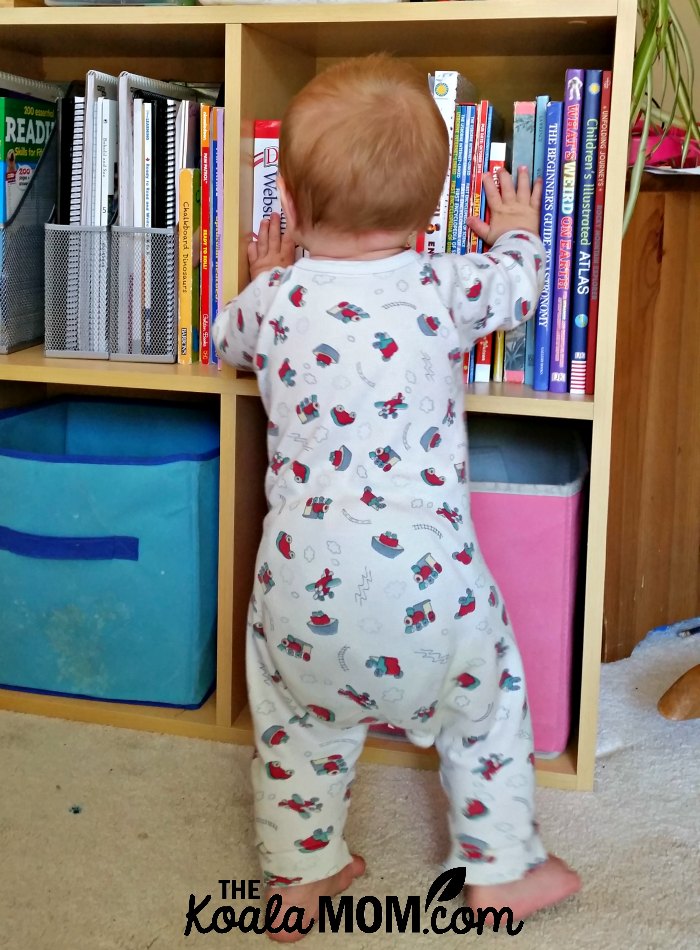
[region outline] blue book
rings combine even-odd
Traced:
[[[552,281],[556,268],[556,226],[559,197],[560,161],[563,102],[555,101],[549,103],[546,108],[546,119],[543,188],[540,235],[546,251],[546,266],[544,288],[539,300],[536,315],[529,321],[535,326],[535,353],[533,386],[536,391],[549,391],[549,375],[552,317]]]
[[[534,185],[535,180],[544,177],[544,171],[546,107],[549,100],[549,95],[536,96],[534,149],[532,179],[531,185]],[[536,320],[530,319],[526,326],[525,382],[526,385],[534,386],[535,340]]]
[[[594,213],[597,167],[602,73],[601,69],[588,69],[585,74],[585,83],[580,141],[579,172],[577,194],[576,236],[573,263],[570,334],[570,376],[569,391],[573,394],[585,395],[586,383],[589,302],[590,298]]]
[[[546,124],[546,107],[550,100],[549,95],[541,95],[536,97],[535,128],[534,152],[533,165],[533,181],[538,178],[544,178],[544,163],[546,134],[545,130]]]

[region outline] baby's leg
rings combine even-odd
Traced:
[[[251,770],[254,798],[256,831],[264,878],[266,900],[278,893],[282,904],[273,923],[278,928],[288,908],[297,907],[303,911],[304,929],[318,916],[319,897],[337,895],[349,886],[354,878],[364,872],[364,860],[349,853],[343,834],[350,796],[350,786],[367,731],[363,724],[340,730],[324,720],[319,706],[313,713],[297,706],[290,691],[275,671],[271,675],[264,667],[266,656],[265,646],[248,642],[248,685],[256,748]],[[281,932],[269,936],[286,941],[299,939],[303,934]]]
[[[575,893],[580,887],[579,877],[557,858],[547,854],[540,839],[534,811],[535,775],[532,730],[521,659],[505,619],[497,623],[492,611],[487,632],[481,636],[480,656],[474,650],[475,638],[470,638],[464,662],[457,662],[455,684],[445,702],[442,729],[435,742],[441,758],[440,777],[450,802],[449,820],[453,846],[445,867],[466,866],[466,901],[470,907],[510,907],[514,919],[522,919]]]

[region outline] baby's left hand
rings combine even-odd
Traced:
[[[260,223],[257,240],[252,240],[248,246],[248,257],[251,281],[260,274],[278,267],[287,267],[294,263],[295,253],[295,247],[294,242],[288,234],[281,232],[281,218],[278,212],[273,212],[269,219],[263,219]]]

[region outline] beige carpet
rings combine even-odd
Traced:
[[[248,749],[0,712],[0,948],[11,950],[168,950],[270,946],[266,937],[239,933],[183,936],[189,894],[212,895],[211,909],[221,904],[219,880],[258,878],[256,856],[252,846]],[[656,715],[655,701],[675,678],[700,661],[700,637],[647,640],[630,659],[603,667],[597,788],[593,794],[538,790],[538,807],[546,843],[578,868],[585,882],[582,894],[559,908],[533,917],[515,939],[503,933],[465,936],[385,933],[341,935],[313,933],[301,945],[307,950],[337,946],[358,950],[391,947],[449,950],[465,946],[515,946],[522,950],[605,950],[698,950],[700,937],[700,720],[673,725]],[[437,872],[446,837],[437,804],[441,795],[437,774],[364,765],[355,784],[348,836],[352,848],[366,855],[368,871],[351,892],[356,896],[419,895],[422,903]]]

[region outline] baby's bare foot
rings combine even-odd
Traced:
[[[550,854],[547,860],[526,873],[524,877],[515,881],[493,885],[473,885],[465,888],[465,901],[474,913],[477,908],[493,907],[497,910],[507,907],[511,909],[514,922],[525,919],[537,911],[556,904],[571,896],[581,889],[581,881],[578,875],[559,858]],[[486,920],[485,926],[490,926],[492,914]]]
[[[279,927],[288,908],[295,907],[304,909],[302,925],[305,931],[313,921],[318,918],[319,901],[322,896],[336,896],[349,887],[356,876],[364,874],[366,866],[364,859],[358,855],[354,855],[349,863],[340,871],[328,878],[307,884],[267,890],[264,897],[267,902],[275,894],[280,895],[281,903],[272,923],[275,928]],[[290,933],[283,930],[278,933],[267,931],[268,936],[272,939],[281,942],[296,942],[306,935],[296,930]]]

